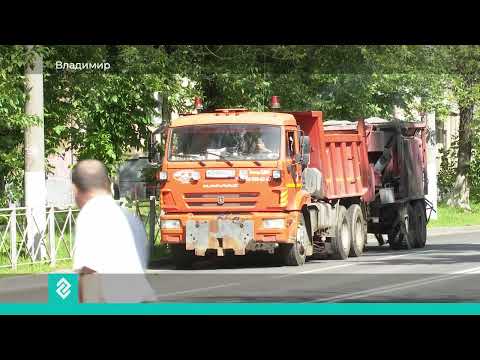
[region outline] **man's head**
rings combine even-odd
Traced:
[[[98,195],[111,195],[110,186],[110,182],[107,171],[103,163],[97,160],[83,160],[78,163],[73,170],[72,175],[72,180],[75,192],[75,200],[78,206],[82,208],[88,200]]]

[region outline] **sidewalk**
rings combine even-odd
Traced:
[[[27,290],[48,288],[48,275],[43,273],[41,274],[27,274],[16,276],[11,276],[3,278],[0,275],[0,293],[5,293],[18,292]]]
[[[455,234],[460,234],[476,232],[480,232],[480,226],[476,225],[474,226],[452,227],[439,227],[427,228],[427,237]]]

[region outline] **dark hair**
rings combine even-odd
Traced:
[[[79,190],[83,192],[97,190],[110,190],[110,181],[107,170],[103,163],[97,160],[83,160],[78,163],[74,168],[72,172],[72,182]]]

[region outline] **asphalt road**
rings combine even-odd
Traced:
[[[426,247],[422,249],[395,251],[389,249],[388,245],[379,247],[374,239],[370,240],[366,251],[361,257],[344,260],[320,260],[310,261],[302,267],[290,267],[280,266],[271,261],[271,257],[238,258],[234,264],[226,258],[209,261],[197,262],[195,270],[183,271],[176,270],[171,266],[162,266],[148,271],[148,278],[156,292],[158,302],[299,302],[303,303],[328,302],[480,302],[480,229],[453,232],[441,235],[429,235]],[[0,279],[0,302],[46,302],[48,298],[45,289],[46,279],[40,281],[38,275],[34,288],[27,289],[14,279]],[[31,281],[24,277],[23,282]]]

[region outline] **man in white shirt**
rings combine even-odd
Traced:
[[[137,302],[154,301],[155,295],[145,276],[148,254],[148,244],[144,227],[140,220],[127,210],[116,204],[110,192],[110,181],[105,167],[101,162],[94,160],[85,160],[78,163],[72,173],[72,180],[77,204],[81,210],[76,222],[75,249],[73,263],[73,269],[80,274],[79,293],[81,302]]]

